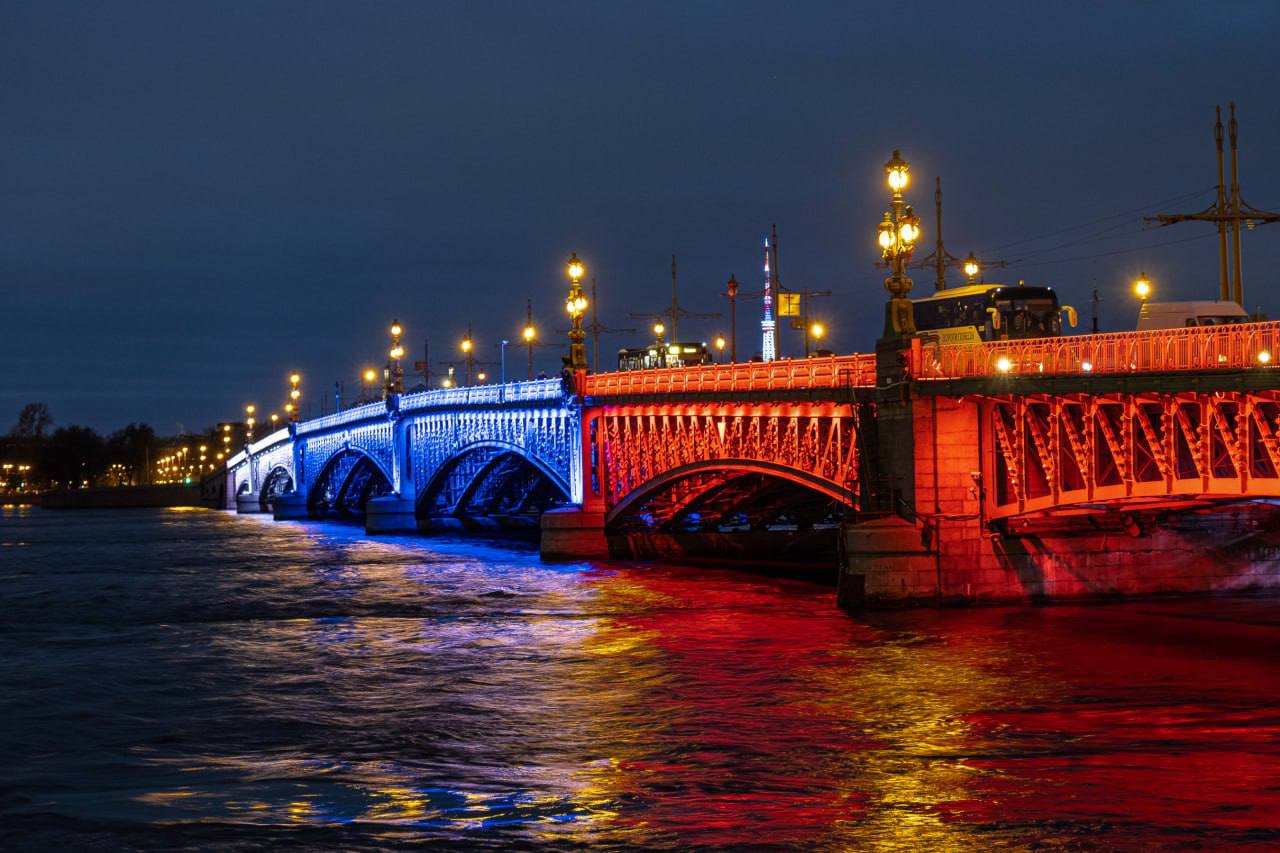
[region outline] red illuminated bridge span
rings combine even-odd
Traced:
[[[935,468],[963,461],[961,492],[982,504],[961,509],[993,519],[1057,512],[1104,512],[1127,506],[1182,505],[1280,496],[1277,395],[1280,378],[1269,355],[1280,352],[1280,323],[1267,323],[943,346],[917,340],[877,388],[875,356],[869,355],[602,374],[585,377],[586,419],[594,426],[591,480],[612,524],[641,505],[647,495],[671,493],[651,509],[660,522],[699,504],[700,493],[752,472],[793,481],[847,503],[882,507],[917,490],[931,491]],[[857,434],[884,413],[911,422],[915,453],[907,467],[895,460],[871,459],[874,448]]]

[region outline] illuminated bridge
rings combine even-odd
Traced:
[[[1280,586],[1280,376],[1270,354],[1280,355],[1280,322],[1243,325],[942,346],[917,338],[904,347],[880,345],[876,354],[614,373],[408,394],[297,424],[252,444],[228,463],[229,490],[241,512],[272,511],[277,518],[361,518],[370,532],[424,529],[541,529],[543,554],[552,557],[643,556],[709,543],[742,557],[765,533],[783,531],[793,542],[824,529],[838,546],[843,601],[1012,598]]]

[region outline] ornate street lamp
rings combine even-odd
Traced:
[[[906,268],[915,245],[920,236],[920,223],[910,205],[904,204],[903,191],[909,183],[909,165],[902,159],[899,151],[895,150],[891,159],[885,165],[887,183],[891,191],[891,210],[885,213],[878,227],[878,242],[882,250],[882,256],[890,270],[890,275],[884,283],[890,297],[886,310],[884,337],[889,338],[909,337],[915,334],[912,304],[908,296],[913,282],[906,276]]]
[[[257,407],[253,404],[248,404],[245,406],[246,418],[246,443],[250,442],[252,438],[255,421],[254,414]]]
[[[392,394],[399,394],[403,392],[403,371],[400,361],[404,355],[404,350],[401,344],[401,337],[404,331],[398,320],[394,320],[389,330],[392,341],[392,345],[389,351],[390,362],[386,385],[386,392],[388,396]]]
[[[967,258],[964,260],[962,268],[964,273],[967,277],[970,285],[975,284],[977,277],[981,270],[980,264],[972,252],[970,252]]]
[[[572,253],[566,269],[570,282],[569,293],[565,304],[572,323],[569,333],[570,345],[570,352],[566,367],[573,371],[585,371],[587,367],[585,352],[585,331],[582,327],[582,318],[588,306],[588,301],[581,287],[580,283],[586,269],[576,253]]]

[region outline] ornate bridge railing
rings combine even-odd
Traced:
[[[400,411],[407,412],[433,408],[465,408],[470,406],[538,402],[558,399],[564,396],[563,385],[559,378],[433,390],[403,396],[400,401]]]
[[[1071,375],[1109,373],[1164,372],[1275,367],[1280,356],[1280,321],[1223,326],[1171,329],[992,342],[969,345],[921,345],[913,354],[913,376],[924,380],[1013,375]]]
[[[728,393],[753,391],[826,389],[875,386],[875,355],[855,354],[844,356],[728,364],[597,374],[586,377],[587,396],[656,395],[703,392]]]
[[[377,417],[384,417],[387,411],[385,402],[378,401],[298,423],[296,429],[299,436],[323,431]]]

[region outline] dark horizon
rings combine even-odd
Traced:
[[[288,372],[300,369],[311,410],[339,378],[353,397],[361,367],[381,365],[393,316],[405,324],[409,367],[429,337],[433,363],[450,358],[470,321],[481,357],[497,360],[496,340],[509,338],[508,377],[522,377],[525,357],[517,342],[529,298],[543,341],[563,340],[564,260],[575,250],[599,280],[602,322],[643,331],[603,338],[601,360],[644,335],[645,322],[627,316],[667,305],[671,253],[680,257],[681,302],[694,311],[724,311],[725,321],[690,321],[697,338],[728,328],[723,283],[732,272],[747,291],[758,288],[760,241],[777,222],[784,283],[835,292],[821,312],[837,352],[869,349],[883,320],[874,228],[886,204],[881,165],[897,147],[913,166],[908,199],[925,222],[921,258],[933,249],[933,176],[943,176],[947,249],[1013,261],[990,278],[1054,285],[1088,325],[1090,288],[1102,292],[1102,329],[1131,329],[1137,309],[1127,283],[1145,270],[1163,298],[1215,298],[1218,254],[1207,223],[1145,230],[1139,216],[1207,207],[1214,181],[1213,106],[1235,100],[1239,116],[1243,197],[1264,210],[1280,208],[1280,170],[1265,157],[1280,141],[1280,119],[1269,90],[1280,9],[1265,3],[1182,3],[1069,11],[1003,4],[978,11],[931,4],[885,7],[814,3],[778,16],[776,6],[755,3],[623,9],[564,3],[554,13],[513,5],[347,7],[296,3],[181,6],[158,3],[11,5],[0,40],[0,104],[8,130],[0,140],[0,277],[9,311],[0,349],[0,430],[7,430],[24,403],[46,401],[59,424],[85,423],[105,432],[141,420],[166,433],[240,418],[248,401],[265,413],[285,402]],[[1269,271],[1280,261],[1280,229],[1244,232],[1245,307],[1278,313]],[[739,357],[758,349],[758,318],[751,305],[739,304]],[[537,350],[537,369],[556,371],[562,347]],[[915,273],[916,294],[933,290],[930,270]]]

